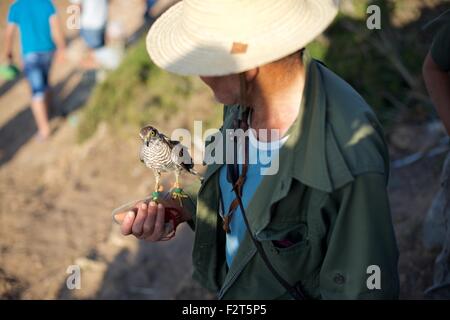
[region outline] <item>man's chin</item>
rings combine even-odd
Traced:
[[[232,105],[236,104],[236,102],[231,100],[232,99],[216,96],[218,95],[215,95],[215,99],[219,104],[228,105]]]

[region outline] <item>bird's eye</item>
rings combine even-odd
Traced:
[[[153,131],[150,131],[150,136],[153,137],[156,135],[155,131],[151,130]]]

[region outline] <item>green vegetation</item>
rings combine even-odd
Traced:
[[[116,131],[126,128],[131,129],[136,132],[137,128],[153,122],[161,123],[178,114],[194,95],[207,91],[206,87],[200,85],[199,81],[192,77],[181,77],[163,71],[152,63],[146,51],[144,38],[129,50],[124,60],[119,68],[108,75],[107,79],[96,87],[84,110],[78,130],[78,139],[82,142],[92,136],[100,122],[106,122]],[[210,108],[218,114],[213,117],[219,118],[219,108]],[[213,124],[214,120],[209,120],[209,124]]]
[[[434,114],[422,81],[421,67],[430,44],[430,37],[420,32],[420,27],[429,20],[422,16],[407,18],[414,12],[417,2],[414,6],[411,0],[387,1],[375,1],[353,0],[351,5],[347,3],[347,9],[339,15],[332,27],[328,29],[324,36],[307,46],[313,57],[323,61],[328,67],[352,85],[366,100],[373,108],[384,125],[389,126],[397,121],[408,119],[420,121]],[[377,4],[381,9],[381,30],[369,30],[366,26],[366,7],[371,4]],[[422,11],[430,11],[429,17],[436,16],[442,9],[437,9],[433,16],[433,8],[429,8]]]

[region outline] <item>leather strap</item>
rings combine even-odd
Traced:
[[[234,120],[234,129],[242,129],[246,133],[249,127],[248,122],[249,108],[247,102],[247,88],[245,74],[241,72],[240,77],[240,94],[241,106],[246,110],[242,113],[242,117]],[[243,186],[245,182],[246,176],[248,169],[248,161],[249,145],[248,136],[245,136],[244,142],[242,145],[242,153],[244,156],[242,167],[242,171],[237,180],[228,178],[229,181],[236,181],[233,186],[233,190],[237,191],[240,197],[242,197]],[[239,202],[236,197],[231,203],[226,215],[224,216],[223,223],[223,228],[226,233],[230,233],[230,226],[231,220],[235,211],[239,207]],[[234,167],[231,169],[236,177],[239,173],[239,167],[237,153],[237,137],[234,135],[234,160],[233,164],[227,164]]]
[[[237,160],[237,137],[234,136],[234,164],[227,164],[227,178],[231,183],[235,182],[233,185],[233,190],[236,197],[231,204],[227,214],[224,218],[223,225],[224,230],[228,233],[229,231],[229,224],[233,214],[238,206],[241,210],[243,219],[251,239],[264,263],[275,278],[295,300],[304,300],[306,297],[303,292],[301,283],[297,281],[296,285],[292,285],[282,277],[271,263],[261,243],[254,236],[246,215],[242,200],[242,191],[245,180],[247,174],[249,145],[248,136],[245,134],[245,141],[243,145],[244,162],[242,168],[242,173],[237,177],[239,173],[239,166]],[[246,108],[242,115],[235,124],[235,129],[240,128],[244,130],[245,133],[248,128],[248,120],[249,110],[246,99],[247,92],[246,87],[245,74],[240,74],[241,88],[241,106]]]

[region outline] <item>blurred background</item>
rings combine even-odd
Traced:
[[[196,78],[175,76],[159,70],[150,60],[145,49],[144,37],[153,19],[176,1],[159,0],[145,17],[145,0],[110,0],[105,46],[92,54],[76,30],[67,29],[69,1],[54,0],[64,30],[67,46],[64,62],[53,65],[51,70],[52,98],[50,108],[51,137],[43,143],[33,138],[37,130],[30,107],[30,90],[23,74],[8,80],[0,80],[0,299],[210,299],[215,296],[199,287],[191,278],[191,255],[193,232],[187,227],[181,225],[174,240],[157,244],[141,243],[131,238],[122,237],[111,219],[111,211],[122,204],[149,194],[153,187],[153,174],[138,161],[139,140],[137,133],[141,126],[152,123],[166,133],[178,127],[193,130],[194,120],[203,120],[203,130],[220,127],[222,112],[207,88]],[[424,290],[433,284],[433,265],[440,248],[424,247],[423,226],[425,217],[439,186],[439,177],[448,145],[445,132],[429,98],[422,80],[421,69],[433,37],[433,30],[425,32],[422,27],[450,7],[449,0],[343,0],[341,14],[329,30],[308,47],[312,56],[320,60],[356,88],[374,109],[383,124],[390,149],[392,168],[389,190],[394,224],[400,252],[399,268],[402,299],[424,299]],[[368,4],[379,4],[382,15],[382,30],[368,30],[366,26]],[[68,290],[66,286],[66,268],[71,265],[79,265],[82,270],[81,290]],[[0,1],[0,31],[5,29],[10,1]],[[16,37],[14,52],[20,58],[20,43]],[[195,182],[185,175],[186,184],[195,189]]]

